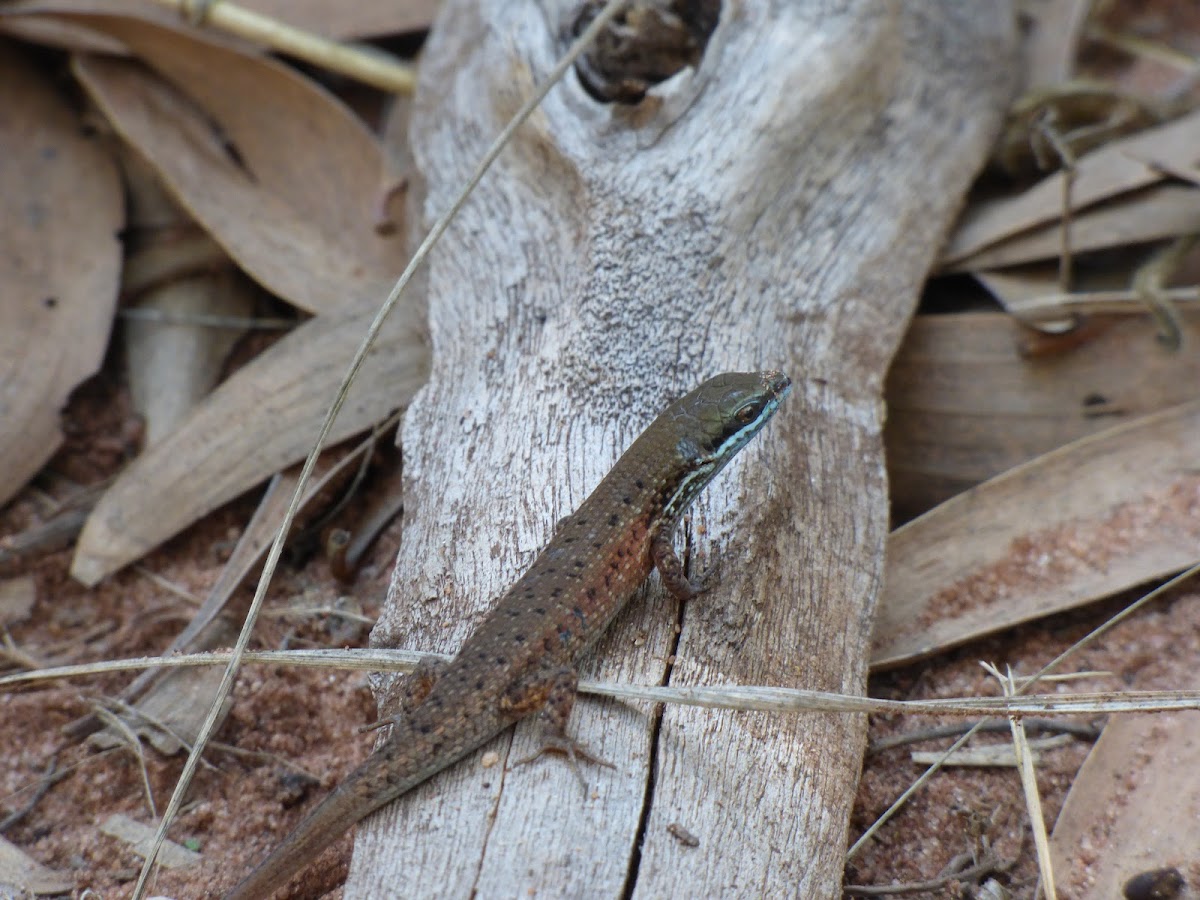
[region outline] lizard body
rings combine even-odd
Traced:
[[[230,893],[226,900],[254,900],[272,895],[351,825],[458,760],[525,716],[540,712],[550,739],[547,746],[574,755],[577,748],[564,733],[578,681],[572,663],[595,641],[656,566],[669,592],[686,599],[695,595],[670,542],[681,515],[704,486],[766,423],[790,388],[790,380],[779,371],[719,375],[669,406],[636,440],[577,511],[560,522],[552,540],[467,639],[452,662],[419,668],[407,681],[408,702],[392,720],[389,738],[302,821],[298,828]]]

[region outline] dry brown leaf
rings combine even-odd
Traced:
[[[30,42],[72,51],[108,53],[122,55],[127,52],[121,42],[89,26],[85,20],[70,21],[55,17],[54,13],[76,12],[87,14],[106,14],[146,19],[169,27],[180,25],[182,21],[179,15],[150,0],[6,0],[0,7],[0,31]]]
[[[1066,80],[1072,75],[1083,29],[1092,6],[1091,0],[1045,0],[1030,6],[1024,11],[1028,19],[1026,37],[1022,47],[1026,66],[1023,75],[1025,89],[1057,84]]]
[[[1070,246],[1073,254],[1144,243],[1200,232],[1200,188],[1171,184],[1162,184],[1123,194],[1119,198],[1094,206],[1073,218],[1070,229]],[[1064,245],[1060,225],[1055,222],[992,246],[974,255],[963,263],[973,270],[999,269],[1060,257]]]
[[[1089,602],[1196,563],[1200,554],[1200,402],[1193,402],[1123,424],[1053,451],[957,496],[893,532],[889,540],[885,588],[874,631],[873,666],[887,666],[913,660],[1014,625]]]
[[[123,814],[113,814],[100,825],[100,831],[129,845],[129,849],[139,856],[144,857],[153,840],[156,826],[140,822]],[[201,861],[202,855],[179,844],[169,840],[164,842],[158,853],[158,860],[165,868],[180,868],[195,865]]]
[[[74,877],[68,873],[51,870],[25,854],[22,850],[0,836],[0,891],[9,896],[25,896],[25,892],[37,896],[66,894],[74,891],[76,886]],[[14,894],[8,894],[9,890],[15,890]]]
[[[1194,399],[1200,379],[1200,357],[1193,353],[1168,353],[1156,341],[1156,326],[1148,316],[1095,317],[1084,320],[1075,331],[1058,337],[1041,336],[1000,313],[967,313],[916,317],[889,372],[887,384],[888,419],[885,434],[893,506],[900,518],[910,518],[985,480],[1075,440],[1100,432],[1116,424]],[[1182,319],[1187,343],[1200,343],[1200,312],[1187,312]]]
[[[441,3],[437,0],[360,0],[354,3],[332,3],[327,0],[244,0],[242,5],[257,12],[280,20],[293,26],[338,39],[355,38],[422,31],[429,28]]]
[[[1119,716],[1111,719],[1074,781],[1051,838],[1051,851],[1059,881],[1075,900],[1104,900],[1123,896],[1123,884],[1137,874],[1174,866],[1194,885],[1197,874],[1196,864],[1200,857],[1200,780],[1193,776],[1200,770],[1200,712],[1189,711],[1151,716]]]
[[[28,618],[37,597],[37,586],[33,576],[27,574],[0,581],[0,629],[5,629]]]
[[[422,31],[429,28],[440,4],[437,0],[374,0],[349,4],[330,3],[325,0],[250,0],[236,5],[301,29],[335,39],[355,38]],[[78,50],[105,49],[92,46],[94,41],[112,42],[80,23],[53,22],[40,13],[71,12],[90,14],[109,14],[182,27],[185,19],[181,12],[154,0],[10,0],[6,3],[8,16],[0,15],[0,28],[24,35],[28,33],[36,40],[42,35],[49,36],[51,45]],[[55,34],[61,35],[63,40],[53,40]]]
[[[4,238],[0,245],[0,278],[5,298],[0,305],[0,424],[0,504],[13,496],[52,456],[61,442],[59,412],[72,388],[99,368],[104,355],[117,298],[121,250],[117,235],[123,224],[122,194],[117,172],[105,148],[82,132],[78,116],[11,44],[0,50],[0,147],[4,147],[0,175],[0,221],[4,221]]]
[[[28,43],[71,51],[122,54],[124,50],[120,43],[81,25],[44,17],[5,15],[6,10],[0,5],[0,32]]]
[[[123,18],[69,16],[119,39],[159,74],[127,60],[79,56],[74,72],[120,134],[150,162],[173,195],[246,272],[272,292],[307,311],[329,311],[367,296],[379,303],[402,270],[406,257],[400,237],[379,235],[374,229],[381,188],[382,157],[377,141],[343,104],[290,68],[271,59],[240,52],[184,31]]]
[[[1171,122],[1113,142],[1085,156],[1077,162],[1071,191],[1072,209],[1077,211],[1128,192],[1148,187],[1162,181],[1164,176],[1145,161],[1151,159],[1186,167],[1196,161],[1196,149],[1200,144],[1200,110]],[[957,271],[991,268],[1016,262],[996,263],[993,247],[1036,227],[1050,225],[1040,231],[1058,234],[1057,223],[1063,211],[1063,180],[1066,176],[1060,172],[1047,178],[1020,194],[976,205],[964,215],[943,253],[940,263],[943,269]],[[1047,255],[1056,255],[1062,243],[1055,237],[1055,244]],[[1077,249],[1082,249],[1077,240],[1072,240]]]
[[[348,363],[376,311],[377,297],[342,312],[322,315],[295,330],[223,383],[176,432],[147,450],[125,470],[92,512],[78,543],[70,574],[88,586],[148,552],[208,512],[307,455]],[[331,444],[381,421],[390,410],[406,405],[428,374],[428,352],[423,337],[423,321],[414,303],[396,308],[363,366],[331,433]]]

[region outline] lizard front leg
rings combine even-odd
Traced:
[[[715,570],[710,570],[699,583],[691,581],[684,572],[684,566],[674,550],[672,542],[672,536],[669,529],[657,529],[651,537],[651,555],[664,587],[672,597],[681,602],[692,600],[713,586]]]
[[[399,707],[394,713],[379,718],[374,722],[359,729],[360,733],[372,731],[393,725],[402,720],[407,719],[418,706],[428,697],[436,683],[451,663],[434,655],[422,658],[404,680],[400,687]]]
[[[585,791],[588,787],[577,761],[581,759],[610,768],[616,768],[613,764],[593,754],[566,733],[566,726],[577,695],[578,675],[570,666],[544,667],[533,679],[526,680],[510,689],[499,702],[503,710],[526,716],[537,711],[542,744],[535,753],[513,763],[514,767],[532,762],[548,752],[562,753],[567,759]]]

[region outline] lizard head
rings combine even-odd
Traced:
[[[675,446],[683,476],[668,496],[664,511],[671,518],[677,518],[699,492],[768,421],[790,389],[792,381],[778,370],[750,373],[726,373],[710,379],[671,405],[661,418],[675,433]]]

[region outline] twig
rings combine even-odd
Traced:
[[[846,885],[843,889],[844,895],[870,897],[890,896],[939,890],[956,881],[965,881],[976,882],[983,876],[996,871],[1002,871],[1011,867],[1011,863],[1007,863],[991,850],[979,862],[969,867],[955,871],[948,871],[931,880],[891,885],[874,886],[870,885]]]
[[[965,731],[972,728],[978,733],[1007,732],[1010,728],[1007,720],[997,718],[983,720],[976,723],[949,723],[885,737],[871,743],[866,752],[870,755],[910,744],[960,735]],[[1089,740],[1097,739],[1101,730],[1093,724],[1032,717],[1023,720],[1027,730],[1069,734]]]

